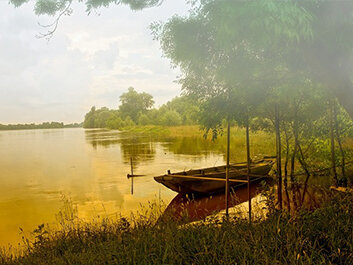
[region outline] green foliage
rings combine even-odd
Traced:
[[[136,123],[138,122],[138,118],[139,114],[145,112],[153,107],[154,103],[152,95],[149,94],[144,92],[140,93],[136,92],[134,88],[130,87],[129,87],[127,92],[121,95],[120,98],[121,105],[119,107],[119,111],[122,117],[124,118],[129,117]]]
[[[106,127],[109,129],[120,129],[124,128],[124,121],[119,117],[115,117],[107,121]]]
[[[94,112],[96,112],[96,108],[93,106],[90,111],[91,112],[88,112],[85,116],[84,122],[83,123],[83,127],[86,128],[94,128],[95,124],[96,113]]]
[[[197,102],[194,98],[186,96],[179,96],[181,97],[176,97],[170,101],[165,104],[165,105],[169,110],[173,110],[178,113],[181,117],[182,121],[180,122],[184,125],[192,125],[196,123],[198,119],[199,109]]]
[[[54,16],[56,13],[61,12],[65,9],[66,5],[70,2],[67,0],[37,0],[35,4],[35,9],[34,7],[35,12],[37,15],[44,14],[52,16]]]
[[[203,1],[195,7],[188,17],[173,17],[165,25],[155,24],[152,28],[156,37],[160,42],[165,55],[170,58],[173,64],[181,68],[183,75],[180,80],[186,93],[193,95],[200,101],[202,108],[201,122],[207,131],[212,129],[215,137],[223,119],[235,120],[243,126],[255,114],[258,106],[265,101],[269,94],[273,85],[277,80],[285,67],[281,66],[282,51],[285,46],[310,38],[310,15],[303,10],[293,5],[290,1],[284,2],[270,1]],[[267,49],[272,49],[277,53],[267,53]],[[270,84],[265,84],[263,80],[273,80]],[[274,14],[279,23],[272,22]]]
[[[352,88],[351,80],[337,87],[338,79],[346,80],[348,75],[344,77],[348,69],[352,73],[353,69],[349,68],[347,59],[352,57],[352,43],[352,34],[346,34],[353,29],[351,15],[353,8],[353,3],[333,3],[329,1],[278,1],[270,0],[240,1],[220,1],[210,0],[196,2],[188,17],[173,16],[166,24],[157,23],[152,26],[153,33],[160,42],[164,52],[174,65],[180,67],[183,73],[179,81],[187,93],[195,95],[204,105],[201,120],[206,130],[217,130],[223,119],[234,119],[241,124],[255,114],[259,105],[265,101],[287,104],[283,98],[293,94],[299,95],[318,87],[322,93],[328,88],[332,90],[352,117],[353,113],[348,102],[348,98],[353,99],[353,93],[347,89],[347,84]],[[300,113],[295,114],[301,119]],[[338,68],[341,74],[337,73]],[[300,89],[304,85],[305,89]]]
[[[81,2],[86,6],[86,10],[89,14],[93,10],[102,7],[107,7],[112,4],[120,4],[127,5],[133,10],[139,10],[150,7],[156,6],[162,3],[163,0],[107,0],[82,0]],[[35,11],[36,15],[56,15],[63,11],[64,7],[65,7],[73,1],[71,0],[36,0]],[[9,0],[14,6],[18,7],[30,0]]]
[[[187,16],[174,16],[165,23],[157,23],[152,26],[153,33],[160,42],[163,52],[171,61],[173,65],[181,69],[182,75],[179,80],[185,93],[194,97],[199,101],[200,107],[199,121],[207,135],[210,130],[214,138],[223,132],[225,121],[234,122],[241,126],[257,121],[252,128],[274,131],[275,119],[275,108],[279,109],[280,129],[286,143],[285,154],[286,159],[285,166],[286,172],[289,158],[300,163],[303,171],[319,166],[314,163],[315,159],[307,159],[308,152],[317,153],[322,150],[323,164],[327,164],[328,137],[327,124],[322,123],[327,119],[327,102],[334,94],[353,118],[352,104],[353,96],[351,79],[347,79],[353,71],[352,64],[340,57],[353,58],[351,33],[347,39],[348,46],[342,43],[345,38],[340,31],[340,25],[349,33],[353,28],[352,13],[353,3],[332,3],[328,1],[286,1],[266,0],[244,1],[226,1],[208,0],[194,2],[194,7]],[[337,78],[348,82],[338,86]],[[340,125],[347,128],[347,122],[340,119]],[[293,174],[296,166],[293,161],[291,168]],[[346,150],[341,149],[341,158]],[[342,64],[348,67],[342,70]],[[337,142],[342,142],[339,136]],[[352,91],[348,92],[347,85]]]
[[[103,108],[99,110],[98,110],[96,114],[96,119],[94,125],[94,127],[99,128],[104,128],[107,126],[107,122],[111,119],[113,118],[114,114],[107,108]]]
[[[83,127],[83,123],[72,123],[70,124],[66,124],[65,123],[64,128],[82,128]]]
[[[143,126],[147,125],[151,125],[152,123],[151,119],[145,114],[140,114],[138,120],[138,124]]]
[[[176,126],[181,125],[191,125],[197,123],[199,108],[197,103],[188,96],[181,96],[175,98],[163,105],[158,109],[151,109],[154,103],[153,98],[150,94],[144,93],[139,93],[130,87],[126,93],[122,94],[120,98],[121,104],[118,110],[110,110],[105,107],[97,110],[94,106],[86,115],[83,124],[84,128],[103,128],[123,130],[129,127],[139,125],[143,126],[150,125]]]
[[[160,121],[161,125],[167,126],[171,126],[175,125],[177,126],[182,124],[182,120],[181,115],[177,112],[173,110],[167,110],[162,116]]]
[[[131,127],[136,125],[134,121],[128,116],[124,121],[123,126],[126,127]]]

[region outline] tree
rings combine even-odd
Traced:
[[[311,25],[312,37],[309,41],[299,42],[293,48],[294,53],[288,57],[291,69],[296,69],[300,68],[307,72],[309,77],[314,81],[321,83],[335,96],[353,119],[353,85],[352,81],[353,67],[353,22],[352,18],[353,6],[353,1],[302,1],[298,4],[310,13],[312,17]]]
[[[139,114],[145,112],[153,107],[154,103],[152,95],[149,94],[144,92],[140,93],[137,92],[133,87],[129,87],[128,92],[124,93],[120,96],[120,99],[121,105],[119,106],[119,110],[121,114],[124,119],[128,117],[130,117],[134,123],[137,123]]]
[[[113,115],[112,111],[105,107],[103,107],[98,111],[97,116],[95,122],[95,128],[105,128],[107,127],[107,123],[111,118],[112,120]]]
[[[173,65],[181,68],[183,75],[179,80],[185,92],[198,98],[203,106],[202,123],[209,129],[218,127],[222,120],[230,117],[245,124],[244,121],[249,119],[250,107],[258,105],[261,100],[265,100],[266,95],[273,85],[278,84],[288,72],[288,68],[282,58],[286,51],[285,47],[296,41],[310,31],[310,22],[308,14],[300,16],[301,9],[292,7],[289,2],[285,2],[281,5],[282,11],[278,24],[273,23],[271,1],[260,2],[256,1],[202,1],[201,5],[195,8],[189,17],[174,17],[165,24],[155,24],[152,28],[156,37],[160,42],[165,55],[171,59]],[[263,50],[269,46],[277,50],[276,54],[270,49]],[[274,41],[267,36],[277,36]]]
[[[183,96],[176,97],[169,101],[167,103],[160,107],[160,110],[166,111],[169,110],[175,111],[180,115],[181,119],[181,123],[185,125],[189,125],[196,124],[198,119],[199,105],[198,107],[197,100],[186,95],[181,95]]]
[[[110,110],[106,107],[103,107],[97,110],[94,106],[93,106],[89,112],[85,115],[85,118],[83,123],[83,127],[86,128],[103,128],[107,127],[107,122],[115,116],[114,110]]]
[[[83,123],[83,127],[86,128],[94,128],[95,126],[95,115],[96,109],[94,105],[89,112],[85,115],[85,118]]]
[[[35,14],[40,15],[47,15],[55,17],[54,22],[48,25],[43,25],[43,28],[47,31],[44,33],[40,33],[38,37],[50,39],[55,32],[58,26],[60,20],[63,16],[70,15],[73,11],[71,5],[74,0],[34,0],[35,2],[34,10]],[[108,7],[112,4],[121,5],[127,5],[133,10],[138,10],[159,5],[164,1],[162,0],[77,0],[86,6],[86,11],[88,15],[94,10],[101,7]],[[22,6],[25,3],[29,2],[29,0],[10,0],[8,1],[16,7]]]
[[[207,130],[211,129],[215,135],[222,129],[222,120],[235,120],[249,129],[249,119],[255,110],[251,107],[274,97],[276,100],[274,105],[287,104],[276,118],[277,145],[280,146],[281,133],[280,124],[282,119],[286,119],[286,128],[290,129],[294,141],[290,161],[290,173],[293,192],[293,202],[303,203],[305,192],[297,199],[294,189],[296,160],[307,174],[306,184],[310,176],[303,149],[303,134],[311,132],[310,128],[322,110],[312,111],[318,106],[323,106],[326,99],[313,89],[319,88],[323,94],[329,90],[339,99],[340,88],[333,83],[338,80],[347,80],[353,72],[349,70],[350,64],[344,63],[344,57],[350,58],[352,53],[351,36],[347,38],[348,47],[336,40],[345,38],[344,34],[335,34],[340,29],[335,26],[329,36],[325,35],[325,28],[321,26],[314,15],[317,11],[321,17],[326,6],[319,1],[318,6],[291,1],[256,0],[252,1],[211,1],[204,1],[192,11],[188,17],[175,16],[164,24],[154,24],[153,30],[166,56],[177,66],[181,68],[183,75],[179,80],[185,92],[196,96],[201,101],[201,121]],[[342,20],[336,18],[337,14],[331,18],[337,27],[341,21],[348,32],[353,28],[347,16]],[[314,52],[309,56],[307,52],[319,45],[327,37],[327,41],[320,53]],[[332,67],[338,67],[340,73],[336,70],[328,71]],[[328,58],[330,53],[332,57],[332,64]],[[315,66],[319,61],[325,65]],[[327,25],[330,32],[333,26]],[[281,154],[279,146],[276,153]],[[346,66],[343,72],[342,63]],[[288,101],[284,99],[291,95]],[[273,93],[276,89],[280,93]],[[277,170],[281,170],[280,163]],[[338,57],[333,58],[336,52]],[[342,73],[346,73],[345,79]],[[349,106],[345,108],[349,111]],[[261,100],[257,101],[258,96]]]
[[[138,124],[141,125],[148,125],[152,124],[152,122],[150,118],[145,114],[140,114],[138,120]]]
[[[164,0],[92,0],[83,0],[81,1],[86,7],[86,11],[89,13],[94,9],[101,7],[107,7],[111,4],[115,4],[128,5],[131,9],[136,10],[140,10],[144,8],[160,5]],[[35,0],[35,13],[39,15],[40,14],[55,15],[64,11],[67,6],[73,2],[73,0]],[[29,1],[30,0],[10,0],[10,3],[17,7]]]
[[[161,118],[161,125],[168,126],[176,126],[181,125],[182,121],[180,114],[178,112],[171,110],[167,110]]]
[[[133,88],[129,88],[128,92],[121,95],[120,99],[122,103],[117,110],[109,109],[105,107],[98,109],[94,107],[85,115],[84,124],[84,128],[102,128],[117,129],[119,130],[136,125],[159,125],[172,126],[197,124],[197,119],[199,108],[197,102],[189,97],[184,95],[173,99],[160,107],[159,109],[152,108],[153,104],[152,96],[146,93],[138,93]]]

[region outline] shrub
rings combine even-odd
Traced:
[[[161,118],[161,125],[168,126],[176,126],[181,125],[182,121],[182,119],[179,113],[175,111],[171,110],[169,110],[165,112],[165,113]]]

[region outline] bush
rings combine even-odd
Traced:
[[[165,112],[165,113],[161,118],[161,125],[168,126],[177,126],[182,124],[182,119],[179,113],[175,111],[171,110],[169,110]]]
[[[148,125],[152,124],[152,122],[150,118],[145,114],[140,114],[139,118],[138,119],[138,124],[141,125]]]
[[[136,125],[132,119],[128,116],[127,116],[123,122],[123,128],[127,127],[131,127]]]
[[[107,128],[112,129],[118,129],[118,130],[123,128],[123,124],[124,124],[121,118],[117,117],[115,117],[108,120],[106,124]]]

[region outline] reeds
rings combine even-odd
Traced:
[[[323,206],[312,211],[302,211],[292,216],[272,208],[266,210],[267,218],[254,219],[250,227],[246,219],[235,217],[227,220],[211,219],[192,225],[181,225],[171,221],[156,222],[161,209],[153,205],[131,219],[120,217],[114,220],[105,218],[89,223],[85,223],[69,214],[68,218],[62,215],[62,229],[52,231],[44,226],[40,226],[36,229],[23,252],[11,256],[8,252],[1,252],[0,257],[1,264],[353,264],[353,194],[331,194],[331,198]],[[275,207],[270,204],[266,207]]]

